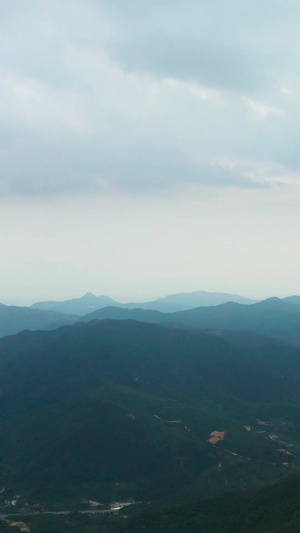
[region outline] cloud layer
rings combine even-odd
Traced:
[[[0,65],[0,191],[2,195],[33,195],[66,194],[73,191],[104,191],[125,190],[134,193],[185,187],[190,184],[218,187],[298,187],[300,158],[297,143],[300,114],[300,78],[298,74],[300,5],[298,1],[267,0],[262,4],[256,0],[252,2],[189,0],[185,3],[136,0],[91,0],[66,2],[29,0],[25,2],[1,0],[0,42],[3,53]]]

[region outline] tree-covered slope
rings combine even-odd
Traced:
[[[300,529],[300,475],[298,474],[259,490],[245,493],[238,492],[226,494],[214,498],[206,499],[192,498],[171,503],[160,507],[150,506],[142,512],[141,511],[133,513],[129,520],[120,520],[119,527],[113,530],[119,533],[138,533],[142,531],[146,533],[173,533],[177,532],[194,533],[203,532],[216,533],[297,533]]]
[[[276,347],[276,365],[272,364],[271,352],[243,350],[219,339],[193,332],[128,321],[96,321],[47,332],[26,332],[0,340],[0,422],[1,426],[0,459],[1,483],[5,490],[1,494],[2,501],[17,493],[32,501],[58,502],[127,498],[155,500],[169,498],[192,492],[214,494],[235,487],[244,488],[258,485],[285,475],[299,466],[300,369],[299,350],[292,351],[287,359],[290,371],[282,378],[282,362],[286,347]]]
[[[148,503],[142,505],[127,507],[117,514],[102,514],[94,515],[75,513],[65,516],[57,516],[42,514],[31,516],[25,515],[18,517],[19,524],[29,528],[31,533],[141,533],[197,533],[201,532],[210,533],[298,533],[300,529],[300,476],[297,474],[261,489],[244,492],[231,492],[211,498],[201,498],[194,496],[160,505]],[[11,523],[17,519],[10,517],[0,523],[0,532],[7,533],[12,532]]]

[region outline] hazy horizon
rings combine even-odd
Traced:
[[[7,300],[5,301],[0,299],[0,303],[10,306],[31,306],[32,304],[44,301],[63,301],[80,298],[88,293],[92,293],[96,297],[106,296],[122,304],[129,303],[141,303],[154,301],[174,294],[186,294],[201,291],[209,293],[229,294],[233,296],[240,296],[251,300],[258,301],[274,297],[283,298],[296,295],[296,293],[286,294],[281,295],[273,294],[261,297],[256,297],[251,295],[238,293],[234,291],[207,291],[203,289],[197,289],[194,291],[176,291],[173,293],[164,293],[148,298],[135,297],[122,299],[105,293],[96,293],[92,291],[86,291],[81,294],[72,294],[65,297],[52,298],[52,297],[42,299],[28,300],[27,299],[21,300]]]
[[[0,63],[0,193],[1,253],[0,303],[28,305],[41,300],[63,300],[76,297],[90,291],[97,295],[105,294],[121,302],[153,300],[169,294],[201,290],[233,293],[256,299],[300,294],[300,253],[298,243],[300,220],[300,157],[298,147],[300,109],[299,38],[300,4],[294,0],[254,0],[250,3],[195,0],[167,2],[136,0],[75,0],[71,2],[1,1],[0,36],[3,53]]]

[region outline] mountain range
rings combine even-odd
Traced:
[[[166,313],[141,309],[124,309],[116,307],[103,308],[77,319],[81,321],[100,320],[107,318],[119,320],[130,319],[169,326],[181,327],[206,330],[214,330],[215,334],[222,335],[222,330],[245,332],[251,332],[256,334],[279,339],[288,343],[300,345],[300,306],[278,298],[271,298],[255,304],[245,305],[230,302],[216,306],[195,308],[190,310]]]
[[[26,510],[32,532],[46,531],[90,533],[99,530],[111,533],[184,531],[285,533],[300,530],[299,500],[300,440],[300,298],[295,296],[283,299],[273,298],[250,304],[232,302],[171,312],[137,308],[104,307],[83,316],[51,310],[0,305],[0,486],[0,514]],[[107,505],[112,501],[141,501],[141,507],[127,511],[128,518],[82,518],[77,514],[69,518],[44,516],[43,509],[89,509],[97,502]],[[28,515],[37,505],[43,511],[39,517]],[[9,521],[0,522],[0,530],[11,530]],[[91,305],[95,297],[91,294],[85,301]]]
[[[299,297],[293,297],[281,299],[275,297],[253,304],[240,304],[233,302],[208,307],[204,306],[170,313],[147,309],[135,308],[131,309],[122,307],[112,306],[102,308],[82,316],[43,309],[0,305],[0,337],[17,333],[23,330],[53,329],[68,324],[84,321],[111,319],[122,320],[130,319],[144,322],[176,327],[202,330],[211,335],[219,336],[240,344],[252,342],[257,345],[269,343],[271,339],[300,346],[300,312]],[[88,297],[90,303],[96,296]],[[75,299],[77,306],[82,303]],[[104,303],[109,303],[106,299]]]
[[[175,294],[149,302],[139,303],[120,303],[106,296],[96,296],[91,293],[87,293],[82,297],[64,301],[55,301],[37,302],[30,307],[46,310],[49,310],[72,314],[84,315],[101,308],[111,306],[128,309],[139,308],[153,310],[157,310],[163,312],[172,312],[190,309],[195,307],[217,305],[231,301],[238,303],[245,304],[255,303],[255,301],[238,295],[223,293],[200,291]]]

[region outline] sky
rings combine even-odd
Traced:
[[[107,295],[120,301],[145,301],[174,293],[201,290],[236,293],[255,298],[300,294],[300,68],[300,0],[185,0],[50,0],[0,0],[0,303],[25,305],[41,300],[61,300],[79,296],[89,291],[97,295]]]

